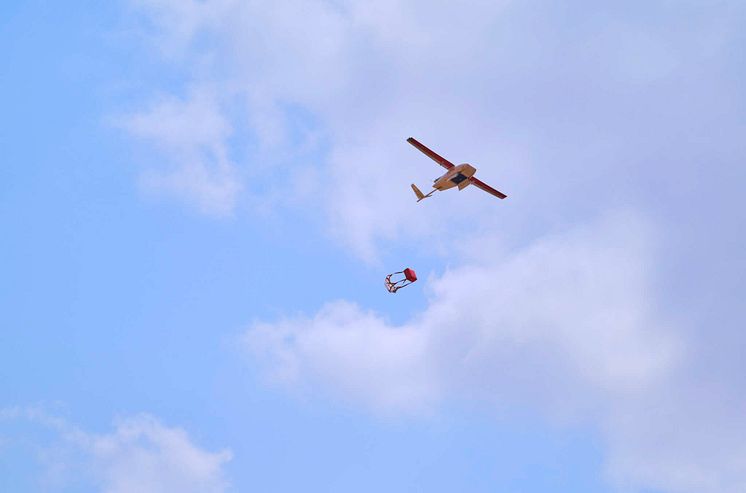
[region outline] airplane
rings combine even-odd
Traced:
[[[412,137],[407,139],[408,142],[437,163],[448,170],[445,174],[434,180],[433,189],[425,196],[415,184],[410,184],[417,197],[417,202],[429,197],[436,191],[443,191],[457,186],[460,191],[469,185],[473,185],[501,199],[505,199],[508,196],[491,187],[473,176],[477,170],[471,165],[466,163],[455,165],[431,150]]]

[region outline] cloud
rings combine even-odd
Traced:
[[[427,309],[403,325],[392,325],[385,318],[344,300],[324,306],[316,315],[254,325],[245,335],[246,343],[273,383],[296,389],[324,390],[327,394],[387,414],[428,414],[451,399],[475,399],[501,409],[530,406],[549,418],[590,423],[600,431],[608,448],[606,470],[611,481],[634,490],[654,488],[673,493],[740,492],[746,484],[746,423],[739,411],[746,402],[731,390],[692,374],[689,342],[658,310],[650,275],[655,259],[655,235],[649,224],[631,213],[610,215],[595,223],[541,239],[524,249],[507,254],[496,239],[483,239],[468,261],[433,280]]]
[[[722,74],[724,55],[737,32],[731,7],[704,9],[694,4],[673,8],[666,2],[655,2],[646,22],[635,16],[636,9],[573,2],[562,8],[549,4],[473,1],[468,6],[418,0],[377,2],[375,10],[363,1],[294,0],[270,5],[230,0],[191,1],[139,0],[132,2],[147,21],[153,52],[164,46],[171,54],[162,61],[182,75],[187,87],[210,87],[213,99],[206,118],[198,114],[170,112],[171,119],[188,122],[215,121],[242,127],[236,141],[251,141],[256,150],[230,159],[184,156],[180,146],[159,146],[167,163],[186,163],[181,173],[161,175],[159,166],[146,181],[154,188],[187,200],[207,212],[230,213],[246,200],[248,210],[286,205],[261,183],[253,187],[251,170],[261,168],[290,182],[302,181],[311,169],[324,179],[308,184],[313,189],[291,206],[324,215],[329,233],[362,259],[377,260],[381,245],[398,240],[426,246],[450,227],[435,219],[457,206],[440,200],[426,205],[433,213],[415,216],[408,181],[425,184],[440,173],[403,141],[414,135],[456,162],[475,162],[480,177],[509,193],[512,202],[524,213],[519,224],[500,216],[500,228],[518,235],[531,223],[539,228],[556,220],[618,205],[623,187],[643,172],[649,182],[668,180],[672,172],[688,178],[680,184],[682,190],[699,186],[699,180],[683,171],[681,162],[661,162],[661,155],[678,156],[683,135],[702,136],[734,105],[728,102],[729,87],[716,78],[703,79],[699,73]],[[458,207],[463,217],[493,215],[485,201],[471,200],[473,189],[459,195]],[[695,108],[699,118],[690,118],[687,108],[699,93],[719,94],[719,104]],[[299,111],[315,122],[309,137],[293,138]],[[230,144],[224,132],[210,132],[209,155]],[[298,156],[307,141],[318,138],[325,143]],[[157,127],[162,119],[150,106],[143,111]],[[151,131],[154,140],[169,141],[170,136]],[[723,149],[724,142],[713,142],[712,149]],[[623,192],[634,197],[640,187]]]
[[[134,136],[152,141],[171,163],[197,163],[181,166],[168,179],[150,180],[163,190],[175,190],[200,205],[201,210],[233,211],[247,186],[241,186],[250,175],[240,172],[273,163],[273,155],[303,148],[307,142],[320,137],[331,145],[327,153],[317,146],[315,159],[298,159],[288,167],[275,162],[274,171],[291,178],[307,176],[309,167],[319,168],[325,178],[310,197],[302,206],[313,205],[327,215],[330,233],[365,259],[374,258],[378,240],[425,233],[433,223],[419,223],[396,211],[412,200],[409,194],[391,194],[391,177],[401,174],[401,163],[414,156],[403,140],[412,133],[435,133],[440,116],[464,105],[464,98],[442,92],[442,85],[449,82],[445,69],[460,71],[461,52],[488,42],[489,23],[504,9],[499,3],[482,2],[467,10],[443,4],[436,15],[417,3],[385,2],[370,10],[363,2],[292,1],[268,6],[232,1],[186,2],[183,7],[171,1],[134,2],[147,15],[164,46],[181,46],[180,63],[191,86],[215,88],[207,105],[203,99],[159,103],[130,118],[127,127]],[[182,149],[207,149],[211,155],[223,156],[227,140],[225,128],[230,120],[246,123],[250,132],[240,138],[252,140],[261,151],[224,165],[225,159],[215,160],[223,167],[209,166],[193,152],[186,157]],[[295,139],[298,108],[313,118],[319,125]],[[229,186],[198,187],[207,171],[238,179],[228,181]],[[454,120],[439,132],[460,136],[485,123],[479,116],[456,132]],[[454,45],[437,34],[437,28],[455,27],[463,34]],[[226,200],[216,201],[214,189],[225,190]],[[436,44],[442,59],[434,60],[432,44]],[[431,97],[437,97],[442,111],[430,105]],[[252,188],[248,193],[250,200],[263,192]],[[421,167],[432,172],[419,175],[430,179],[437,169]],[[334,194],[323,193],[325,188],[339,191]],[[210,41],[191,43],[201,36]],[[437,61],[437,67],[427,66],[428,61]],[[403,32],[409,41],[403,44]]]
[[[419,416],[432,413],[449,400],[471,400],[491,405],[498,417],[503,410],[532,409],[552,421],[584,423],[597,429],[606,445],[606,475],[614,484],[632,491],[656,490],[674,493],[741,492],[746,486],[746,423],[741,412],[746,403],[736,387],[696,367],[694,340],[661,312],[653,274],[659,250],[656,229],[636,213],[619,212],[538,240],[520,250],[507,249],[499,237],[482,237],[464,245],[464,263],[430,280],[428,308],[403,324],[391,324],[386,318],[346,300],[329,303],[313,315],[254,324],[243,336],[246,346],[271,383],[295,391],[322,394],[387,415]]]
[[[742,317],[738,293],[743,290],[742,251],[744,222],[737,199],[743,170],[741,69],[737,57],[743,6],[734,1],[717,4],[655,2],[615,5],[577,1],[564,4],[474,1],[467,5],[416,0],[379,2],[294,0],[272,5],[224,0],[182,2],[151,0],[138,2],[172,65],[180,68],[191,87],[211,87],[212,109],[225,130],[246,122],[246,134],[261,152],[229,160],[237,188],[218,210],[232,211],[245,199],[258,208],[282,203],[247,185],[247,171],[260,166],[304,186],[305,199],[294,205],[324,215],[329,233],[363,260],[377,260],[382,245],[394,244],[460,261],[431,283],[429,308],[400,326],[350,300],[331,302],[315,315],[257,324],[245,338],[271,379],[292,388],[318,390],[382,412],[418,414],[447,399],[466,398],[533,406],[550,414],[593,422],[606,440],[608,474],[617,484],[675,492],[743,491],[744,421],[733,409],[743,408]],[[414,205],[407,182],[427,183],[439,170],[403,142],[412,134],[454,161],[475,163],[479,177],[510,194],[498,207],[474,190],[448,193],[424,204]],[[151,140],[171,163],[188,163],[166,133],[153,131]],[[230,131],[212,132],[204,150],[230,146]],[[313,123],[311,131],[297,131],[297,115]],[[605,210],[636,210],[592,220]],[[182,197],[200,197],[184,185]]]
[[[245,336],[257,357],[264,358],[268,374],[279,381],[296,385],[309,382],[322,385],[345,397],[385,410],[420,411],[447,397],[472,395],[495,402],[525,400],[572,412],[600,404],[606,399],[637,395],[666,381],[681,357],[683,346],[649,298],[651,282],[648,273],[652,258],[652,241],[647,225],[633,214],[610,214],[597,223],[538,240],[527,248],[502,254],[497,239],[483,239],[469,261],[430,281],[430,299],[426,310],[399,327],[349,301],[330,302],[314,317],[283,320],[275,324],[258,323]]]
[[[169,164],[148,169],[142,176],[142,185],[150,191],[159,191],[189,200],[203,212],[220,216],[231,213],[235,206],[238,195],[243,187],[238,171],[229,156],[228,139],[231,133],[231,126],[224,116],[215,95],[205,89],[195,89],[186,99],[164,96],[142,112],[120,119],[119,124],[133,135],[153,145],[167,157]]]
[[[724,389],[722,383],[714,383],[705,378],[679,374],[675,380],[631,401],[620,401],[603,425],[608,446],[607,474],[610,478],[631,490],[651,490],[681,493],[712,493],[717,492],[734,493],[746,491],[746,424],[742,411],[746,405],[742,395],[735,389]]]
[[[246,336],[246,342],[255,356],[266,359],[266,369],[270,378],[276,382],[292,385],[320,384],[343,396],[369,405],[383,411],[408,411],[419,410],[440,396],[439,384],[429,361],[428,334],[410,327],[398,328],[392,327],[374,313],[366,312],[353,303],[338,301],[327,305],[312,319],[292,319],[273,324],[259,323]]]
[[[195,0],[133,0],[131,4],[139,10],[147,12],[147,16],[143,19],[144,23],[144,32],[148,37],[150,45],[159,49],[160,54],[168,59],[183,60],[184,52],[190,49],[195,38],[202,29],[213,21],[216,14],[222,10],[222,6],[231,5],[231,1],[213,1],[206,2]]]
[[[117,420],[113,432],[102,434],[88,432],[72,425],[65,420],[34,409],[9,408],[0,411],[0,419],[17,421],[23,419],[45,427],[55,433],[51,445],[40,446],[40,457],[46,469],[48,486],[59,486],[84,480],[105,493],[136,493],[185,492],[216,493],[227,491],[228,486],[223,468],[233,455],[228,451],[208,452],[195,445],[184,430],[163,425],[158,419],[148,415],[140,415]]]

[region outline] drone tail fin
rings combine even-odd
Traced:
[[[411,184],[411,188],[412,188],[416,196],[417,196],[418,202],[422,200],[427,197],[427,196],[423,194],[420,190],[415,184]]]

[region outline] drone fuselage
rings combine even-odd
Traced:
[[[463,189],[470,184],[470,178],[475,174],[476,170],[474,167],[467,163],[463,163],[450,169],[443,175],[434,181],[433,188],[440,190],[446,190],[458,186],[459,189]]]

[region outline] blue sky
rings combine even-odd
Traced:
[[[0,286],[0,491],[204,492],[265,491],[742,492],[746,487],[743,359],[744,206],[746,104],[744,59],[746,10],[740,2],[550,2],[298,1],[277,4],[231,0],[136,0],[101,3],[5,2],[0,9],[0,149],[0,215],[3,282]],[[440,169],[404,142],[413,135],[455,162],[472,162],[480,178],[510,195],[504,202],[475,190],[449,191],[417,205],[408,184],[427,185]],[[415,267],[421,280],[393,296],[383,289],[384,275],[407,266]]]

